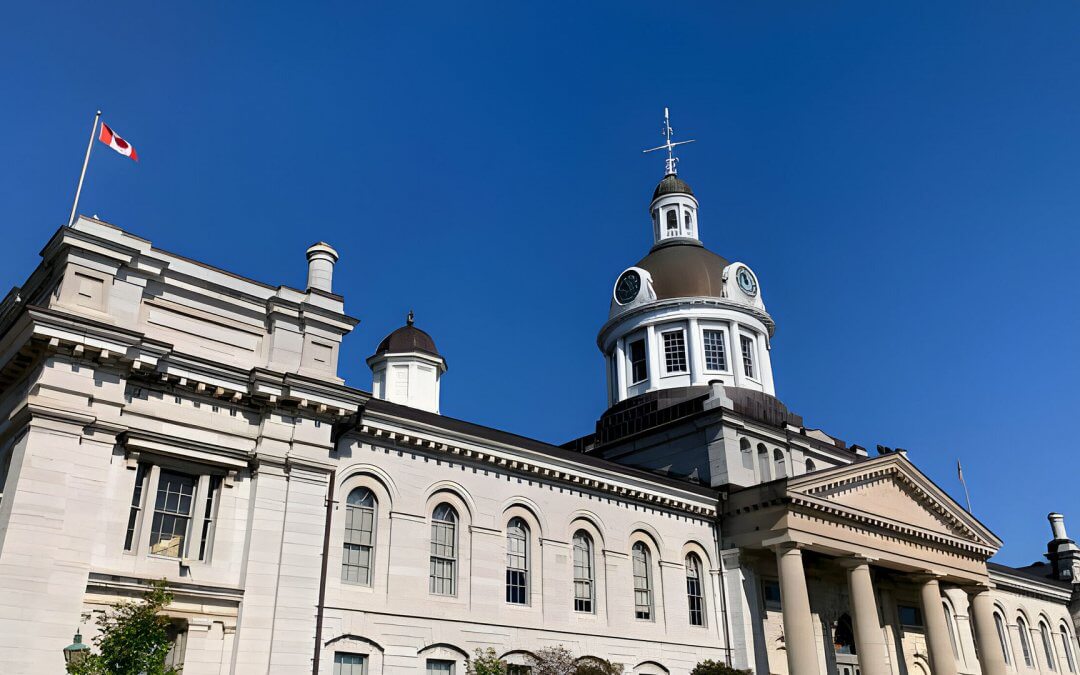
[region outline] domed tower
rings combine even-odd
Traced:
[[[366,360],[373,373],[373,395],[377,398],[439,414],[440,387],[441,375],[447,371],[446,361],[439,353],[431,336],[424,331],[414,326],[414,315],[410,310],[405,326],[398,328],[381,341],[373,355]]]
[[[681,143],[673,143],[665,109],[666,144],[655,149],[667,149],[666,174],[655,188],[649,209],[653,224],[654,244],[648,255],[621,273],[613,286],[608,320],[598,334],[598,345],[607,360],[609,406],[652,391],[707,385],[714,381],[775,396],[769,349],[775,325],[765,308],[757,276],[746,263],[729,261],[705,248],[699,239],[698,202],[688,184],[677,175],[672,148]]]

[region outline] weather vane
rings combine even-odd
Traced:
[[[643,154],[663,149],[667,149],[666,170],[665,175],[677,175],[676,165],[679,159],[673,155],[673,148],[679,145],[695,142],[693,139],[684,141],[672,142],[671,138],[673,133],[669,120],[669,111],[667,107],[664,108],[664,124],[662,132],[666,140],[665,144],[651,149],[643,150]]]

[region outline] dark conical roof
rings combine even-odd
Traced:
[[[653,195],[653,201],[664,195],[671,194],[683,194],[694,195],[691,187],[684,181],[674,174],[666,174],[658,184]]]
[[[424,331],[415,327],[412,322],[410,314],[410,319],[406,325],[394,331],[381,341],[375,352],[375,356],[388,353],[399,353],[422,352],[441,357],[431,336]]]

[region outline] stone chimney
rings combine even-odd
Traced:
[[[324,242],[318,242],[307,249],[308,270],[307,289],[315,289],[332,294],[332,282],[334,266],[338,258],[337,252],[330,246]]]
[[[1051,525],[1053,538],[1047,545],[1047,558],[1051,561],[1053,577],[1058,580],[1076,583],[1080,582],[1080,547],[1073,540],[1069,539],[1066,531],[1063,514],[1058,513],[1049,513],[1048,518]]]

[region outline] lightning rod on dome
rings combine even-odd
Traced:
[[[684,141],[672,142],[671,138],[674,132],[670,125],[669,116],[669,111],[666,106],[664,109],[664,125],[662,131],[666,141],[663,145],[642,151],[645,153],[666,149],[668,157],[665,161],[665,175],[676,175],[678,158],[673,155],[673,148],[677,146],[694,142],[694,139]]]

